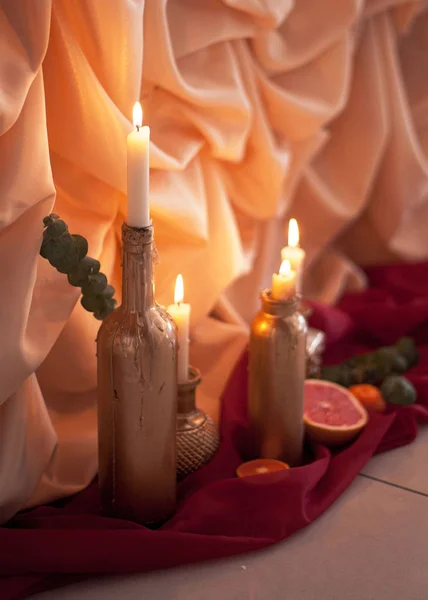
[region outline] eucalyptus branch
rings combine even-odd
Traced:
[[[117,301],[113,298],[115,291],[114,287],[108,284],[106,275],[100,271],[100,262],[87,256],[88,248],[88,242],[83,236],[69,233],[67,224],[55,214],[51,214],[43,219],[44,226],[43,239],[39,254],[61,273],[66,274],[69,282],[73,286],[81,288],[82,295],[81,304],[86,310],[93,313],[96,319],[101,320],[114,310]]]

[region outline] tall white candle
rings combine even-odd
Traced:
[[[184,287],[182,275],[177,275],[174,297],[174,303],[167,308],[177,327],[178,347],[178,360],[177,365],[178,383],[184,383],[188,381],[189,359],[189,336],[190,316],[191,308],[190,304],[183,303],[184,295]]]
[[[296,283],[297,292],[302,293],[302,282],[304,261],[306,252],[303,249],[299,247],[299,230],[297,220],[292,218],[289,222],[288,235],[288,245],[281,249],[281,261],[288,260],[293,271],[295,271],[297,276]]]
[[[271,294],[273,299],[276,300],[284,301],[292,299],[296,294],[296,272],[291,269],[290,263],[286,258],[281,265],[278,274],[273,273],[272,282],[272,287]]]
[[[147,126],[142,126],[142,110],[141,105],[138,101],[134,106],[133,113],[133,121],[135,129],[127,136],[127,195],[128,207],[127,224],[131,227],[140,228],[147,227],[150,223],[149,194],[149,160],[150,128]]]

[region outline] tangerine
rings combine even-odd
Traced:
[[[370,384],[357,384],[349,387],[349,390],[369,412],[384,413],[386,409],[387,404],[382,395],[380,389]]]
[[[250,461],[244,463],[239,466],[236,472],[239,478],[275,472],[289,469],[289,465],[281,461],[274,459],[258,459]]]

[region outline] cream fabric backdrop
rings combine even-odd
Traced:
[[[0,518],[3,522],[19,509],[75,492],[87,485],[96,474],[95,337],[99,323],[81,308],[76,291],[38,255],[43,219],[53,208],[69,223],[70,230],[88,237],[91,256],[99,257],[111,283],[120,288],[120,226],[126,211],[126,141],[133,102],[142,97],[146,121],[152,128],[151,167],[151,201],[161,262],[157,268],[156,293],[161,304],[171,302],[176,272],[184,274],[187,301],[192,303],[192,362],[203,370],[205,380],[201,402],[215,415],[226,378],[246,342],[247,323],[258,306],[257,294],[279,264],[279,253],[290,214],[298,219],[308,258],[306,293],[331,302],[346,288],[365,284],[356,263],[401,259],[416,260],[428,258],[428,20],[427,3],[379,0],[0,0],[0,280],[2,295],[0,314]]]

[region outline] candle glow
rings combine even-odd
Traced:
[[[282,261],[279,271],[279,275],[280,275],[286,278],[290,276],[291,272],[291,268],[290,261],[286,259]]]
[[[178,274],[176,280],[174,295],[174,303],[178,305],[182,303],[184,299],[184,285],[183,278],[181,274]]]
[[[143,126],[142,125],[143,119],[143,114],[142,107],[139,101],[134,104],[133,111],[133,124],[136,129],[138,129]]]
[[[188,381],[189,361],[189,333],[191,308],[190,304],[183,303],[184,299],[184,283],[182,275],[178,273],[176,280],[174,294],[174,303],[168,307],[168,311],[175,323],[177,328],[177,338],[178,346],[177,365],[178,383],[184,383]]]
[[[289,222],[288,233],[288,246],[290,247],[294,247],[294,248],[299,246],[299,230],[297,221],[295,218],[291,218]]]
[[[294,297],[296,293],[296,272],[291,267],[290,261],[288,259],[284,259],[281,264],[278,274],[273,273],[272,280],[272,291],[271,289],[272,298],[279,301],[287,301]]]
[[[303,266],[305,258],[305,252],[299,245],[300,240],[299,229],[297,221],[295,218],[291,218],[288,227],[288,245],[281,249],[281,256],[282,260],[288,259],[292,271],[296,272],[296,281],[297,293],[301,294],[302,286]]]

